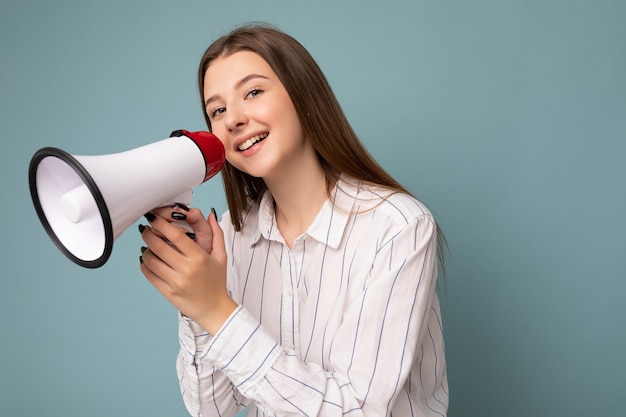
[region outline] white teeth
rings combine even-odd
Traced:
[[[268,136],[268,133],[264,133],[252,137],[247,140],[238,146],[239,151],[244,151],[248,149]]]

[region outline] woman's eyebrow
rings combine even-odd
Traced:
[[[234,87],[236,89],[240,88],[242,85],[251,80],[257,78],[265,79],[269,79],[269,77],[259,74],[253,73],[246,76],[237,82]],[[205,108],[213,101],[217,100],[219,96],[220,95],[213,95],[205,100]]]

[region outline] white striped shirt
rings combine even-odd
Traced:
[[[222,218],[229,258],[228,284],[231,295],[240,305],[213,338],[188,318],[180,317],[179,338],[181,347],[176,364],[184,402],[192,416],[232,416],[248,405],[248,415],[287,416],[446,416],[448,403],[448,385],[440,309],[437,293],[436,223],[426,207],[411,196],[363,185],[355,186],[342,178],[334,192],[334,204],[328,199],[306,233],[296,239],[290,250],[276,227],[272,197],[268,193],[247,212],[242,232],[234,232],[228,213]]]

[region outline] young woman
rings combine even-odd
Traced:
[[[205,219],[199,210],[180,205],[157,209],[146,215],[150,226],[139,226],[146,247],[142,248],[141,270],[150,282],[180,311],[180,350],[177,367],[183,398],[190,413],[195,416],[232,416],[247,406],[249,415],[289,416],[446,416],[449,401],[440,309],[436,292],[438,261],[438,227],[430,211],[376,164],[355,135],[319,67],[301,44],[283,32],[267,26],[257,25],[240,28],[214,42],[203,56],[199,70],[200,94],[209,129],[225,144],[227,162],[222,172],[229,208],[219,225],[214,211]],[[195,240],[170,222],[185,218],[194,230]]]

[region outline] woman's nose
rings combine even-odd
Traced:
[[[225,126],[231,133],[243,127],[247,124],[248,119],[244,112],[236,106],[230,106],[226,112]]]

